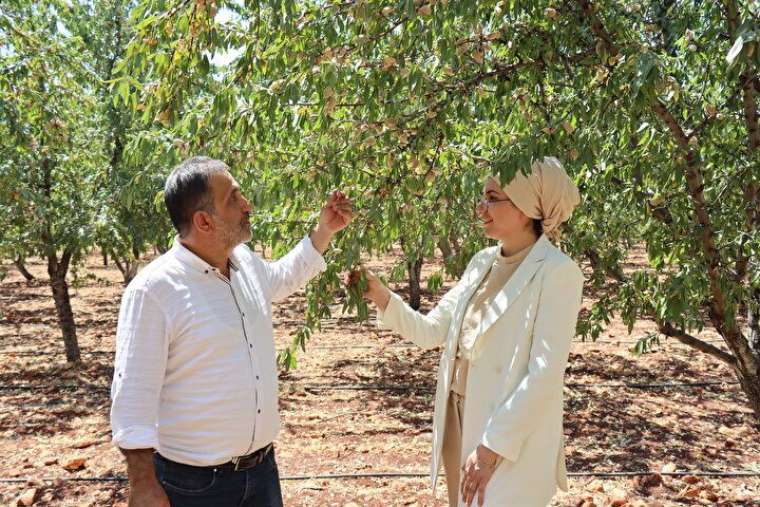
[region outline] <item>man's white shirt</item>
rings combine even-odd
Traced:
[[[131,282],[123,295],[117,330],[117,345],[112,392],[111,422],[114,443],[124,449],[154,448],[170,460],[197,466],[216,465],[266,446],[276,438],[279,428],[277,373],[272,320],[272,302],[283,299],[304,286],[307,281],[326,268],[324,260],[307,236],[283,258],[271,263],[261,259],[245,245],[238,246],[230,256],[230,280],[175,240],[174,247],[151,263]]]

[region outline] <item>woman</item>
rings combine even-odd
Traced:
[[[438,375],[433,432],[432,480],[434,489],[441,460],[447,476],[450,507],[470,505],[476,497],[478,506],[545,507],[559,487],[566,490],[562,419],[563,411],[563,376],[581,302],[583,276],[579,266],[547,240],[568,217],[579,201],[578,191],[556,158],[550,157],[533,164],[529,175],[520,173],[502,189],[497,178],[489,177],[477,210],[486,236],[499,241],[499,245],[479,251],[472,259],[459,282],[427,316],[414,311],[369,272],[366,298],[377,304],[379,322],[426,349],[444,345]]]

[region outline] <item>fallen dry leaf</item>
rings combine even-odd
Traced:
[[[688,488],[685,488],[680,492],[678,496],[681,498],[697,498],[700,494],[702,490],[702,488],[687,487]]]
[[[62,465],[65,470],[72,472],[84,469],[86,466],[86,459],[82,458],[76,458]]]
[[[37,488],[30,488],[21,495],[18,499],[16,505],[19,506],[28,507],[33,506],[37,498],[38,492]]]
[[[100,443],[98,440],[88,439],[84,440],[82,440],[77,442],[72,445],[72,448],[77,449],[83,449]]]
[[[627,504],[628,496],[627,492],[619,488],[613,490],[610,496],[610,505],[613,507],[622,507]]]
[[[646,489],[657,487],[663,485],[663,477],[658,473],[637,477],[633,480],[635,488]]]

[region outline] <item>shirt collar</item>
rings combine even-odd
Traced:
[[[174,237],[173,245],[171,250],[177,259],[184,264],[204,273],[217,273],[218,269],[208,263],[186,247],[181,243],[178,235]],[[239,271],[239,259],[234,249],[230,255],[228,261],[230,266],[233,271]]]

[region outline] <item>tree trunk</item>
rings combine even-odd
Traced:
[[[103,250],[102,249],[102,253],[103,265],[104,267],[108,267],[108,255],[107,251]]]
[[[747,319],[749,335],[749,339],[748,339],[750,347],[756,356],[760,357],[760,289],[755,289],[752,293],[750,300],[746,305],[747,311]]]
[[[412,309],[417,310],[420,308],[421,300],[421,293],[420,280],[421,270],[423,262],[421,257],[414,260],[407,260],[408,280],[410,295],[409,305]]]
[[[138,268],[138,262],[131,262],[127,265],[129,266],[126,273],[125,272],[123,276],[124,280],[124,286],[127,286],[134,279],[137,274]]]
[[[619,282],[625,282],[625,277],[620,266],[604,266],[600,257],[596,251],[588,249],[584,252],[587,257],[594,272],[597,273],[603,269],[605,275]]]
[[[710,212],[711,208],[705,197],[703,167],[697,148],[692,146],[692,138],[660,98],[655,98],[651,105],[653,111],[670,131],[676,144],[685,158],[686,169],[684,174],[689,197],[693,206],[695,220],[700,226],[699,235],[710,291],[708,310],[710,321],[722,337],[733,355],[717,352],[713,355],[725,355],[735,371],[758,421],[760,423],[760,354],[753,347],[753,330],[749,337],[745,336],[735,319],[729,318],[734,308],[730,299],[726,296],[722,266],[724,259],[717,247]],[[752,153],[760,147],[760,135],[752,82],[745,76],[741,78],[744,109],[748,130],[749,149]],[[595,10],[591,0],[576,0],[589,23],[592,31],[611,55],[617,55],[619,51]],[[732,40],[739,24],[737,16],[738,11],[735,0],[726,0],[729,28]],[[755,195],[749,195],[745,194],[745,201],[758,204]],[[756,227],[749,212],[750,231]],[[748,309],[752,311],[753,304],[747,304]],[[760,190],[752,188],[751,194]]]
[[[459,255],[461,248],[459,241],[457,237],[454,233],[453,231],[452,231],[449,236],[449,241],[452,247],[453,251],[455,255]]]
[[[125,259],[121,262],[115,252],[111,252],[111,257],[119,270],[123,276],[124,286],[127,286],[137,274],[138,262],[130,259]]]
[[[66,277],[71,257],[71,252],[66,251],[59,262],[54,254],[48,256],[48,271],[50,278],[50,283],[55,303],[59,326],[62,333],[65,349],[66,357],[68,362],[77,362],[81,360],[81,356],[76,333],[76,327],[70,301],[70,296]]]
[[[450,244],[447,238],[439,238],[437,245],[442,254],[444,262],[448,260],[453,254]]]
[[[737,375],[741,388],[748,398],[749,404],[755,415],[756,420],[760,423],[760,369],[753,371],[749,371],[743,366],[746,364],[760,364],[760,355],[754,354],[754,361],[739,361],[736,370]]]
[[[19,256],[14,260],[14,264],[17,269],[28,282],[29,282],[35,279],[35,276],[30,273],[26,268],[24,263],[24,259],[20,256]]]

